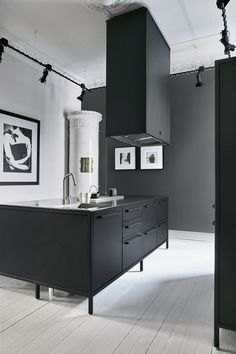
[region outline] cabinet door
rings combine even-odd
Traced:
[[[158,224],[159,224],[167,220],[168,220],[168,199],[166,198],[167,199],[162,199],[158,200],[157,205],[157,220]]]
[[[157,227],[154,227],[149,230],[145,231],[143,235],[143,253],[144,255],[148,253],[157,246]]]
[[[217,187],[216,210],[216,259],[217,283],[219,287],[218,300],[219,298],[219,323],[227,327],[231,327],[236,328],[236,245],[235,228],[236,210],[235,206],[236,192],[236,161],[235,157],[236,141],[236,57],[229,60],[222,61],[217,67],[216,76],[217,80],[218,100],[217,119],[216,123],[217,131],[217,178],[216,183]]]
[[[157,206],[157,202],[155,201],[153,202],[151,202],[144,205],[143,212],[143,230],[145,231],[155,226],[157,226],[157,212],[158,214]]]
[[[93,286],[93,290],[96,290],[101,287],[108,282],[122,271],[122,211],[121,207],[116,209],[103,212],[94,215],[94,240],[93,257],[94,261],[93,272],[94,277]]]
[[[123,242],[123,269],[125,269],[129,267],[136,262],[142,257],[142,235],[140,234],[138,234]]]
[[[157,231],[157,244],[160,245],[165,242],[167,241],[168,237],[168,223],[166,222],[158,226]]]

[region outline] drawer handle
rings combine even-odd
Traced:
[[[97,216],[97,219],[107,218],[117,216],[121,214],[119,213],[111,213],[113,214],[109,214],[101,215]]]
[[[155,204],[146,205],[148,204],[144,205],[145,208],[155,207],[157,205]]]
[[[138,238],[142,237],[142,235],[138,235],[134,237],[127,241],[124,241],[124,244],[127,245],[131,244],[132,242]]]
[[[134,227],[141,224],[143,222],[139,222],[129,225],[127,225],[126,224],[125,229],[130,229],[128,228]]]
[[[133,208],[131,209],[126,209],[125,211],[126,213],[136,211],[141,209],[139,208]]]
[[[151,233],[153,233],[151,232],[156,230],[156,228],[153,228],[149,230],[145,232],[144,231],[144,235],[149,235]]]

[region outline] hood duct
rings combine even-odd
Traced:
[[[107,87],[106,100],[107,104],[106,115],[106,136],[111,137],[118,140],[132,145],[139,146],[150,144],[169,144],[170,140],[170,96],[169,91],[170,69],[170,49],[166,41],[149,12],[145,7],[120,15],[113,17],[107,21]]]

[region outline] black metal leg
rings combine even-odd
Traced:
[[[40,285],[39,284],[35,284],[35,297],[36,299],[40,299]]]
[[[144,271],[143,270],[143,260],[141,260],[140,263],[140,272]]]
[[[93,297],[91,294],[88,299],[88,312],[91,316],[93,313]]]
[[[214,331],[214,346],[215,348],[219,348],[219,327],[216,325],[215,324]]]
[[[169,247],[169,239],[167,239],[166,244],[166,249],[170,248]]]

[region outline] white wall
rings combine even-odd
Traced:
[[[2,62],[0,65],[0,109],[2,109],[24,115],[41,121],[40,154],[40,184],[37,186],[0,186],[0,203],[23,200],[27,200],[62,197],[62,181],[65,170],[65,113],[72,110],[80,110],[82,104],[76,98],[80,93],[80,88],[68,82],[52,73],[48,77],[48,81],[46,85],[40,83],[39,79],[42,75],[43,69],[39,66],[21,60],[4,52]],[[0,159],[3,150],[0,146]]]

